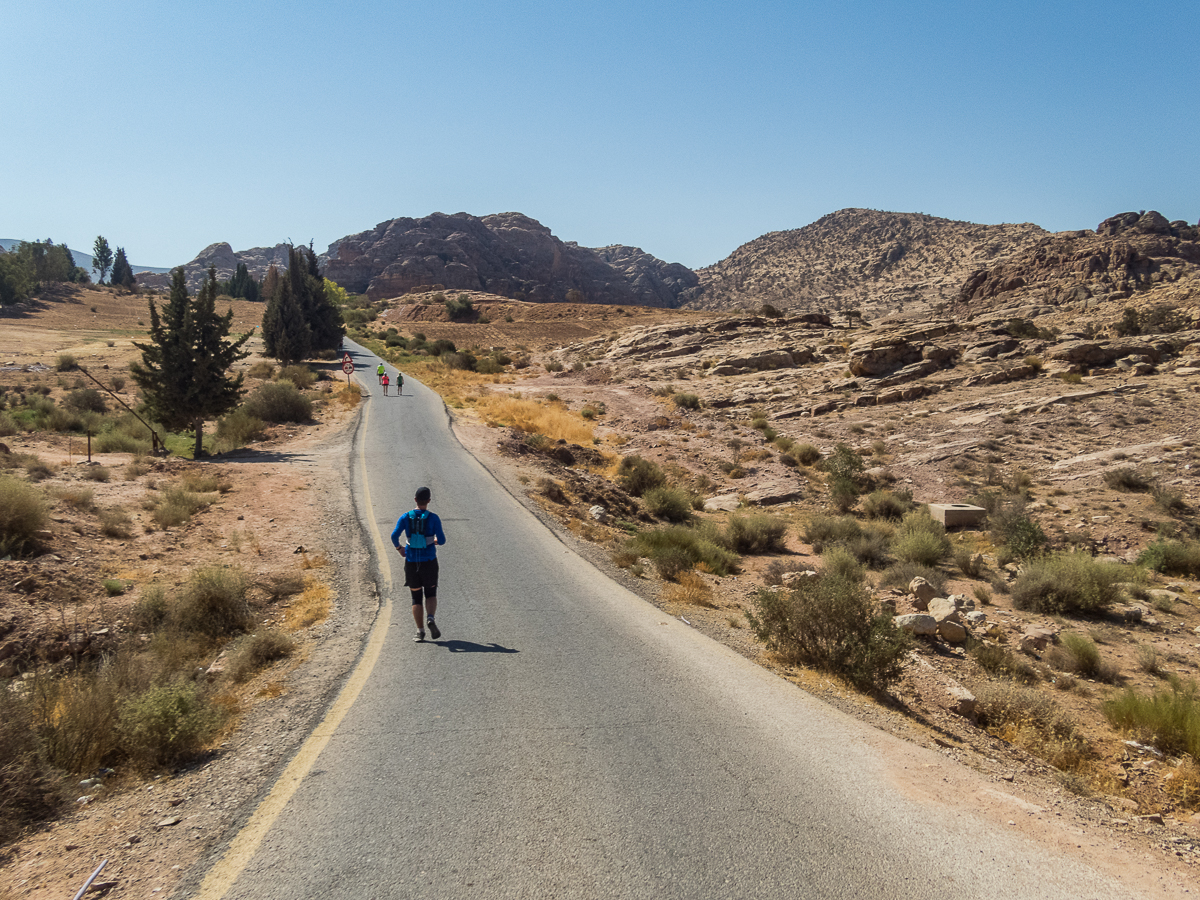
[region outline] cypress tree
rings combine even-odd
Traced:
[[[203,451],[203,421],[226,413],[236,405],[241,395],[242,375],[233,378],[227,372],[234,362],[249,355],[241,349],[251,334],[246,334],[233,341],[228,340],[233,318],[232,308],[223,316],[215,311],[215,302],[218,292],[215,268],[210,268],[208,279],[193,302],[188,294],[183,268],[172,271],[172,287],[161,317],[153,300],[149,302],[151,322],[150,343],[134,343],[142,352],[143,360],[130,366],[131,374],[141,389],[152,416],[172,430],[191,428],[195,433],[194,458],[201,458]]]
[[[276,289],[269,299],[264,313],[262,326],[265,354],[287,365],[303,360],[310,354],[312,346],[311,332],[293,292],[291,277],[284,276],[278,279]]]
[[[287,279],[290,283],[293,295],[311,332],[311,348],[309,352],[335,349],[342,343],[343,327],[340,312],[327,297],[317,258],[311,247],[290,247]]]
[[[123,248],[118,246],[112,268],[110,280],[111,285],[120,285],[128,290],[132,290],[136,282],[134,275]]]

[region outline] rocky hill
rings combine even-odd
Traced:
[[[218,279],[227,281],[235,274],[238,264],[246,264],[250,275],[261,280],[272,263],[283,269],[287,269],[288,255],[288,245],[282,243],[269,248],[260,247],[234,252],[231,245],[225,242],[210,244],[191,261],[184,265],[185,275],[189,290],[195,293],[206,278],[210,266],[215,266]],[[171,278],[169,271],[164,274],[138,274],[138,283],[144,287],[164,289],[170,286]]]
[[[376,299],[396,297],[415,289],[439,285],[446,289],[483,291],[519,300],[585,302],[675,308],[688,299],[698,282],[696,274],[683,265],[666,263],[634,247],[614,246],[597,250],[562,241],[536,220],[515,212],[478,217],[463,213],[451,215],[437,213],[420,219],[400,218],[378,224],[375,228],[334,242],[322,259],[327,276],[349,290]]]
[[[1048,235],[1034,224],[981,225],[913,213],[895,213],[863,209],[843,209],[800,229],[768,233],[738,248],[727,259],[700,270],[700,295],[687,305],[693,309],[757,309],[766,302],[782,310],[822,311],[855,309],[873,319],[887,313],[922,315],[932,306],[957,300],[964,280],[983,266],[1003,261]]]
[[[1195,307],[1200,303],[1200,226],[1189,226],[1185,221],[1169,221],[1157,211],[1123,213],[1105,220],[1094,231],[1084,230],[1047,235],[1003,260],[998,260],[973,272],[963,283],[954,312],[963,317],[1007,313],[1025,316],[1050,314],[1060,309],[1080,311],[1113,303],[1142,307],[1160,305]]]

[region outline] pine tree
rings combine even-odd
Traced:
[[[101,236],[97,236],[93,248],[93,260],[94,268],[98,270],[99,274],[99,283],[103,284],[104,279],[109,270],[112,266],[113,260],[113,255],[110,247],[105,237]]]
[[[289,248],[289,267],[287,275],[293,294],[311,333],[311,345],[310,352],[335,349],[342,343],[343,325],[340,312],[330,301],[325,291],[324,282],[315,253],[311,247]]]
[[[119,285],[128,290],[132,290],[136,283],[132,269],[127,259],[123,248],[118,246],[112,268],[110,284]]]
[[[275,264],[271,264],[264,276],[260,289],[260,297],[269,301],[276,294],[281,276],[278,268]]]
[[[245,263],[238,263],[235,274],[225,286],[229,296],[257,302],[260,298],[260,285],[249,273]]]
[[[205,419],[216,417],[235,407],[242,393],[242,374],[234,378],[227,373],[233,363],[249,355],[241,349],[251,334],[246,334],[233,341],[228,340],[233,318],[232,308],[224,315],[216,314],[215,303],[219,288],[214,267],[194,301],[189,296],[182,267],[172,271],[171,292],[160,317],[154,301],[150,301],[151,341],[145,344],[134,342],[142,352],[143,362],[130,365],[131,374],[141,389],[152,416],[172,430],[191,428],[195,433],[194,457],[198,459],[203,455],[203,424]]]

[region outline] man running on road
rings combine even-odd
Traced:
[[[404,379],[403,373],[397,370],[396,382],[397,386],[397,396],[402,395],[403,391],[403,387]]]
[[[405,560],[405,584],[412,592],[412,613],[417,629],[415,642],[425,642],[426,625],[434,641],[440,639],[441,633],[434,619],[437,606],[438,563],[435,546],[445,544],[446,540],[439,517],[426,509],[432,497],[429,487],[419,487],[415,495],[416,508],[400,516],[390,540]],[[406,547],[400,544],[401,533],[407,533]]]
[[[382,361],[377,368],[377,377],[382,385],[382,380],[385,374],[385,366]]]

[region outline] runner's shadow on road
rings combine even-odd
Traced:
[[[468,641],[458,640],[448,640],[432,642],[444,647],[453,653],[471,652],[476,653],[500,653],[511,654],[521,652],[514,648],[508,648],[495,643],[487,644],[480,644]]]

